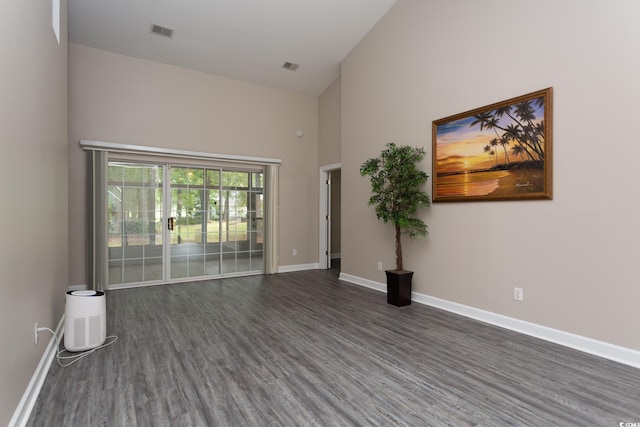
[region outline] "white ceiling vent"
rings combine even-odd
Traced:
[[[173,29],[172,29],[155,24],[151,24],[151,28],[150,32],[156,34],[167,37],[171,38],[173,34]]]
[[[296,71],[300,66],[300,65],[295,63],[289,62],[285,62],[282,66],[282,68],[292,71]]]

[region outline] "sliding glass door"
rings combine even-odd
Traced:
[[[238,170],[163,164],[150,164],[110,161],[108,181],[108,245],[109,285],[117,286],[157,283],[263,272],[263,219],[263,170]]]

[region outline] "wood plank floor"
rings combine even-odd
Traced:
[[[120,336],[118,342],[65,369],[53,364],[28,424],[34,426],[493,426],[618,426],[620,422],[640,422],[640,370],[418,304],[400,308],[387,305],[385,294],[339,281],[335,272],[328,270],[236,278],[113,291],[107,293],[108,333]]]

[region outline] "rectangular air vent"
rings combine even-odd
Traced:
[[[293,71],[296,71],[300,66],[300,65],[295,63],[289,62],[285,62],[282,66],[282,68]]]
[[[155,24],[151,24],[151,33],[157,34],[163,36],[171,38],[173,34],[173,29],[172,29]]]

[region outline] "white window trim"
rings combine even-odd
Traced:
[[[81,140],[80,144],[83,149],[88,150],[107,151],[113,153],[120,153],[141,154],[163,156],[170,156],[180,158],[214,160],[230,162],[264,165],[281,165],[282,159],[235,155],[221,154],[183,150],[125,144],[86,140]]]

